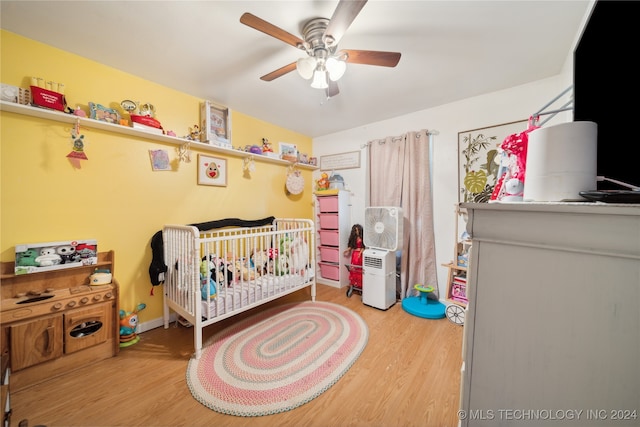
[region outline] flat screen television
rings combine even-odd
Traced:
[[[640,15],[640,1],[624,1],[598,0],[593,7],[591,15],[579,39],[574,52],[574,121],[594,121],[598,124],[597,148],[597,175],[609,178],[640,187],[640,70],[637,63],[640,59],[640,26],[638,22]],[[598,190],[623,190],[628,188],[606,182],[598,182]]]

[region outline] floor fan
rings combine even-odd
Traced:
[[[363,280],[362,301],[366,305],[385,310],[391,307],[396,301],[396,251],[402,248],[403,228],[403,213],[400,207],[367,207],[365,211],[365,223],[363,228],[364,234],[363,238],[366,249],[363,253]]]

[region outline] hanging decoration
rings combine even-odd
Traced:
[[[178,160],[182,162],[189,163],[191,162],[190,142],[186,142],[177,147],[176,149],[178,153]]]
[[[77,119],[74,127],[71,132],[71,136],[73,147],[72,151],[66,156],[69,158],[76,159],[89,160],[84,152],[84,135],[80,134],[80,123],[79,119]]]
[[[256,168],[253,155],[249,157],[245,158],[244,159],[243,166],[243,170],[246,172],[250,173],[254,172]]]
[[[304,178],[301,173],[294,165],[289,166],[286,181],[286,188],[289,193],[293,195],[297,195],[303,192],[304,188]]]

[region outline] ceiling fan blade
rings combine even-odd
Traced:
[[[265,81],[271,81],[288,73],[296,69],[297,62],[293,62],[278,69],[259,78],[262,80]]]
[[[350,50],[346,49],[340,51],[339,55],[344,53],[348,54],[346,62],[350,63],[381,66],[390,67],[395,67],[398,63],[402,53],[394,52],[359,50]]]
[[[296,36],[250,13],[245,13],[240,17],[240,22],[248,26],[293,46],[297,48],[299,44],[303,44],[303,40]]]
[[[327,98],[331,98],[339,94],[339,92],[338,83],[333,81],[329,79],[328,83],[328,87],[326,91]]]
[[[324,37],[330,36],[333,40],[330,44],[337,44],[343,36],[346,31],[359,13],[367,2],[367,0],[340,0],[336,8],[324,33]]]

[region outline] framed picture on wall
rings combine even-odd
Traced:
[[[198,185],[221,186],[227,186],[227,163],[226,159],[219,158],[201,154],[198,154]]]
[[[293,144],[281,142],[279,144],[279,152],[280,158],[293,162],[298,162],[298,154],[297,145]]]
[[[459,202],[480,203],[488,203],[497,183],[501,157],[498,149],[508,135],[522,132],[527,129],[528,121],[523,120],[498,125],[458,132],[458,153],[459,157],[458,196]]]
[[[152,171],[172,171],[171,166],[169,158],[167,151],[162,149],[156,150],[149,150],[150,160],[151,158]]]
[[[230,144],[231,140],[230,121],[230,112],[228,108],[221,106],[209,101],[204,101],[201,105],[201,120],[202,142],[211,142],[209,143],[220,142]]]

